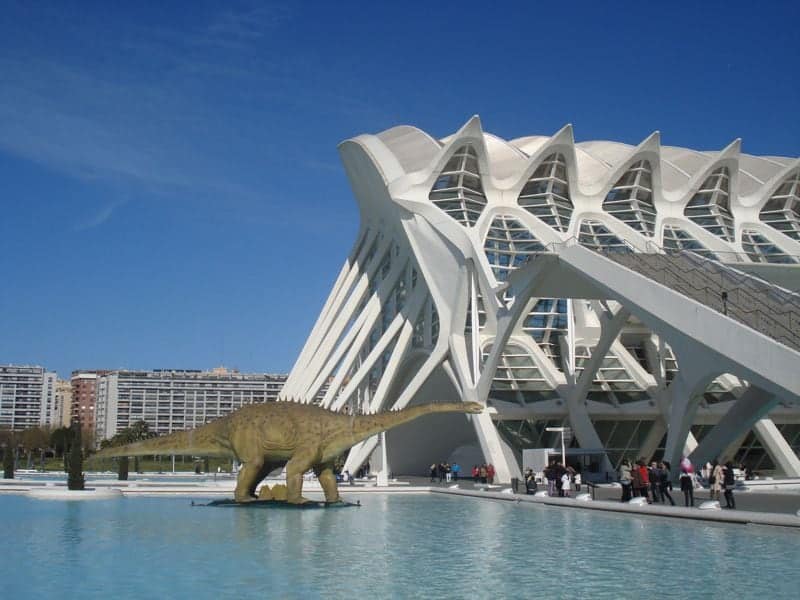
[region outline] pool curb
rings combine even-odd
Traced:
[[[753,524],[786,527],[800,529],[800,517],[791,514],[728,510],[702,510],[695,508],[652,505],[632,505],[620,502],[606,501],[582,501],[571,498],[543,497],[477,490],[430,487],[430,491],[435,494],[464,496],[520,503],[526,503],[566,508],[641,515],[738,524]]]
[[[581,501],[574,498],[564,498],[513,494],[507,487],[503,492],[498,485],[496,491],[478,488],[442,487],[394,483],[388,486],[366,485],[340,485],[341,495],[378,493],[401,494],[436,494],[542,505],[555,507],[671,518],[723,523],[764,525],[800,529],[800,517],[794,514],[735,510],[704,510],[677,506],[647,505],[633,505],[616,501],[598,500]],[[118,490],[120,495],[126,497],[205,497],[232,496],[235,480],[227,480],[209,484],[144,481],[118,482],[120,481],[91,482],[93,487]],[[59,489],[68,494],[65,483],[44,482],[25,480],[0,480],[0,494],[16,494],[25,495],[32,490]],[[320,493],[321,488],[311,485],[307,492]]]

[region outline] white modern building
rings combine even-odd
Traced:
[[[161,435],[175,431],[192,429],[229,413],[247,404],[275,401],[286,380],[286,375],[274,374],[245,374],[222,367],[208,371],[191,370],[113,371],[98,376],[95,409],[95,438],[98,443],[141,420],[146,421],[151,430]]]
[[[56,386],[57,374],[39,366],[0,365],[0,429],[7,429],[17,431],[38,427],[60,427],[61,412],[56,399]]]
[[[387,432],[388,469],[397,474],[421,473],[432,461],[492,462],[501,481],[519,475],[522,449],[559,446],[560,439],[546,428],[568,426],[574,433],[571,453],[599,477],[612,472],[621,458],[664,456],[675,464],[683,454],[702,462],[714,457],[732,458],[757,469],[800,476],[800,250],[800,159],[744,155],[739,139],[717,152],[662,146],[657,131],[636,146],[604,141],[574,143],[571,125],[550,136],[529,136],[507,141],[483,131],[476,116],[454,134],[439,140],[414,127],[402,126],[344,141],[339,150],[360,210],[362,227],[280,397],[312,403],[327,382],[322,404],[328,408],[372,412],[427,402],[461,400],[485,403],[481,415],[435,415]],[[351,473],[367,459],[383,468],[378,436],[353,448],[346,461]]]

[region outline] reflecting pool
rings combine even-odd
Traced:
[[[362,495],[360,508],[323,509],[194,507],[184,498],[122,498],[117,500],[81,502],[39,501],[12,495],[0,495],[0,523],[5,548],[0,563],[0,582],[3,598],[315,598],[418,597],[422,598],[575,597],[611,598],[653,595],[660,597],[795,597],[800,587],[800,535],[796,531],[765,527],[707,524],[659,518],[622,515],[440,495],[369,495]]]

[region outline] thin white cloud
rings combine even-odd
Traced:
[[[74,227],[75,231],[85,231],[100,226],[109,220],[116,209],[127,203],[123,200],[117,200],[109,203],[105,206],[96,214],[87,220],[77,224]]]

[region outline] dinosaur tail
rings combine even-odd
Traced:
[[[165,436],[150,439],[121,446],[107,448],[97,453],[94,458],[129,456],[164,455],[232,456],[232,452],[206,431],[205,427],[198,429],[178,432]]]

